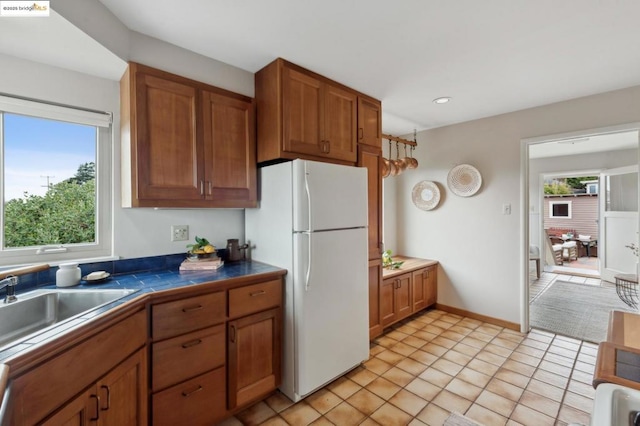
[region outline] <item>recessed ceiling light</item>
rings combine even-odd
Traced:
[[[448,103],[451,99],[451,97],[439,97],[435,99],[432,101],[436,104],[443,104]]]

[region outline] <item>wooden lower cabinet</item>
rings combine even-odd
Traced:
[[[124,425],[139,425],[147,422],[147,399],[146,395],[147,375],[146,349],[141,349],[120,364],[86,391],[65,405],[42,424],[47,425],[86,425],[90,424],[119,426]]]
[[[376,268],[378,264],[373,261],[369,261],[369,310],[370,340],[382,334],[383,329],[423,309],[433,305],[437,302],[437,262],[425,259],[410,258],[402,256],[394,256],[392,260],[404,262],[400,269],[391,270],[382,268],[382,278],[377,289],[375,288],[376,278]]]
[[[413,306],[413,311],[416,312],[437,302],[437,266],[431,266],[412,272],[413,294],[412,300]]]
[[[228,322],[228,386],[229,390],[228,399],[230,410],[259,399],[275,389],[280,383],[281,355],[281,320],[280,309],[272,309]]]
[[[152,425],[188,424],[193,425],[213,425],[250,404],[267,396],[279,386],[281,378],[282,278],[259,282],[254,282],[219,291],[195,295],[188,293],[161,303],[151,305],[151,332],[153,341],[151,347],[151,381]]]
[[[381,296],[380,310],[382,327],[385,327],[408,316],[412,313],[411,292],[411,274],[407,273],[390,278],[384,279],[381,287],[380,298]]]

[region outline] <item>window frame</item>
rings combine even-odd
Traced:
[[[0,94],[0,177],[4,178],[4,140],[3,117],[4,113],[18,114],[35,117],[93,126],[97,127],[96,148],[96,218],[95,223],[96,227],[95,242],[88,243],[63,244],[54,246],[48,245],[38,247],[4,248],[4,185],[0,183],[0,266],[40,263],[58,264],[67,261],[80,261],[85,259],[108,258],[113,257],[113,128],[112,113],[84,109]]]
[[[568,200],[569,201],[549,201],[549,218],[558,219],[571,219],[572,217],[572,201]],[[554,215],[554,208],[552,208],[556,205],[567,205],[568,212],[568,216],[558,216]]]

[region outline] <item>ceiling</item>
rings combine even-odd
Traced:
[[[430,0],[334,0],[312,1],[286,0],[191,0],[187,3],[164,0],[99,0],[130,29],[252,72],[280,56],[383,101],[383,132],[397,135],[406,135],[418,130],[433,128],[640,84],[640,39],[640,27],[636,22],[640,12],[640,2],[624,0],[613,3],[599,0],[492,0],[488,2],[473,0],[440,1]],[[126,65],[123,61],[52,10],[50,19],[17,18],[3,19],[0,29],[0,52],[115,80],[119,79]],[[439,96],[451,96],[453,101],[441,106],[431,102]]]
[[[640,32],[640,2],[629,0],[610,2],[598,0],[494,0],[488,1],[466,0],[447,1],[425,0],[315,0],[193,0],[183,3],[170,0],[99,0],[131,29],[252,72],[257,71],[278,56],[359,90],[383,101],[383,126],[385,132],[398,135],[513,111],[640,84]],[[435,105],[431,100],[441,96],[453,97],[449,104]]]
[[[51,10],[48,18],[1,18],[0,33],[0,53],[1,53],[76,71],[108,79],[119,80],[127,66],[126,62],[121,59],[76,27],[55,11]]]

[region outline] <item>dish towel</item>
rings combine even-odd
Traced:
[[[482,426],[482,425],[461,414],[456,412],[452,412],[448,418],[447,418],[443,424],[443,426]]]

